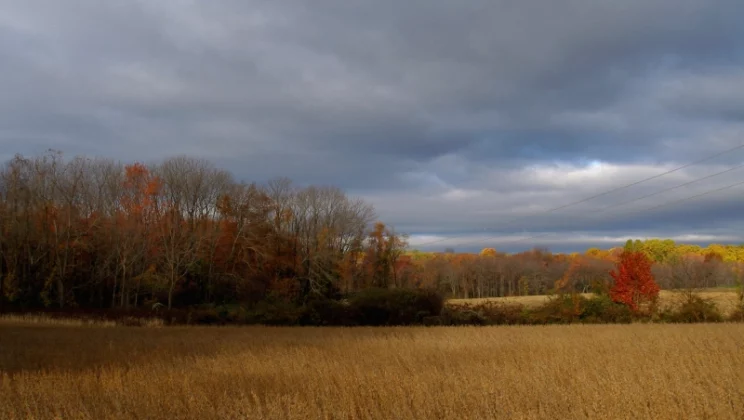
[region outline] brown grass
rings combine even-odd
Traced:
[[[736,310],[738,303],[738,297],[735,289],[706,289],[705,290],[694,292],[702,298],[712,300],[716,305],[723,316],[728,316]],[[451,305],[472,304],[477,304],[489,302],[498,302],[508,304],[521,304],[527,307],[534,307],[545,303],[549,296],[545,295],[535,295],[531,296],[521,296],[497,298],[469,299],[451,299],[446,302]],[[659,297],[660,307],[662,309],[675,306],[680,303],[684,298],[684,291],[678,291],[662,290]],[[582,295],[588,298],[594,296],[590,293]]]
[[[164,324],[163,320],[158,318],[142,318],[128,317],[117,320],[119,321],[87,318],[52,317],[43,313],[39,314],[28,313],[30,314],[4,314],[0,315],[0,326],[7,325],[43,326],[78,327],[86,326],[107,327],[112,327],[129,324],[150,327],[162,327]]]
[[[26,419],[435,419],[498,418],[521,419],[666,419],[694,418],[739,419],[744,418],[744,324],[558,326],[540,327],[380,328],[337,329],[327,328],[211,327],[152,328],[49,326],[4,323],[0,329],[0,419]]]

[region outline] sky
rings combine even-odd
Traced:
[[[245,0],[0,0],[0,161],[19,153],[33,155],[54,147],[68,155],[104,156],[127,161],[153,161],[180,154],[208,158],[242,180],[261,182],[284,175],[299,184],[335,185],[374,204],[380,219],[409,236],[410,246],[425,250],[476,251],[486,246],[511,252],[542,246],[560,252],[621,245],[628,238],[668,238],[687,243],[744,243],[744,185],[685,200],[744,180],[744,167],[642,199],[636,199],[736,167],[744,162],[744,148],[561,210],[553,209],[671,170],[744,143],[744,2],[723,0],[526,0],[522,1],[468,0],[312,0],[261,1]]]

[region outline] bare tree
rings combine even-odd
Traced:
[[[155,230],[163,264],[167,293],[167,306],[169,310],[172,306],[173,294],[176,286],[187,273],[198,247],[193,226],[196,210],[199,204],[199,199],[194,197],[193,190],[198,189],[201,173],[191,174],[194,170],[199,168],[199,163],[185,157],[177,157],[166,160],[157,169],[157,173],[162,183],[162,192],[158,208],[160,222]]]
[[[688,294],[702,289],[716,286],[721,278],[725,275],[723,264],[719,259],[714,258],[710,259],[697,255],[688,255],[672,259],[669,265],[670,271],[670,286],[675,289],[685,290]]]

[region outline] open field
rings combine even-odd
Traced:
[[[742,419],[744,409],[744,324],[555,326],[545,327],[375,328],[342,329],[338,328],[200,327],[140,328],[55,325],[6,319],[0,326],[0,413],[2,419],[292,419],[340,418],[433,419],[492,418],[529,419],[668,419],[691,418]]]
[[[695,293],[703,298],[712,300],[724,316],[728,316],[736,309],[738,301],[738,297],[735,289],[727,289],[706,289]],[[530,307],[538,306],[544,303],[550,297],[546,295],[534,295],[530,296],[520,296],[497,298],[469,299],[452,299],[448,300],[448,304],[455,305],[467,303],[470,304],[478,304],[488,302],[495,302],[509,304],[521,304]],[[659,298],[661,308],[673,306],[683,298],[682,291],[661,290]],[[582,294],[586,297],[592,297],[592,294]]]

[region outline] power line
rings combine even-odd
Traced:
[[[575,206],[606,195],[641,184],[648,181],[659,178],[689,167],[715,158],[734,151],[744,148],[744,144],[742,144],[715,154],[686,164],[656,175],[597,194],[580,200],[543,211],[529,215],[517,217],[506,222],[501,228],[508,226],[524,218],[544,214],[548,214],[560,210]],[[453,239],[451,238],[441,238],[439,239],[425,242],[417,245],[418,247],[431,245]],[[481,230],[492,230],[496,228],[486,229]]]
[[[649,211],[654,210],[667,205],[675,204],[689,200],[697,198],[710,194],[722,191],[742,185],[744,185],[744,180],[736,183],[723,187],[712,190],[706,192],[682,199],[666,203],[653,207],[645,209],[639,211]]]
[[[670,205],[698,198],[704,196],[722,191],[742,185],[744,185],[744,180],[736,183],[695,195],[681,199],[672,201],[648,208],[632,211],[629,213],[631,214],[639,212],[646,212]],[[556,234],[558,232],[549,232],[541,234],[519,239],[518,240],[502,242],[508,244],[517,243],[542,237]],[[472,241],[464,242],[453,245],[454,246],[459,246],[467,244],[476,244],[498,238],[496,235],[492,237],[486,238],[476,241]],[[705,179],[703,177],[699,180]]]
[[[740,168],[744,167],[744,163],[742,163],[726,170],[712,174],[672,187],[663,189],[628,201],[620,204],[612,205],[598,209],[590,211],[592,213],[596,213],[603,212],[612,208],[620,207],[635,202],[658,195],[670,191],[683,187],[708,179],[733,171]]]

